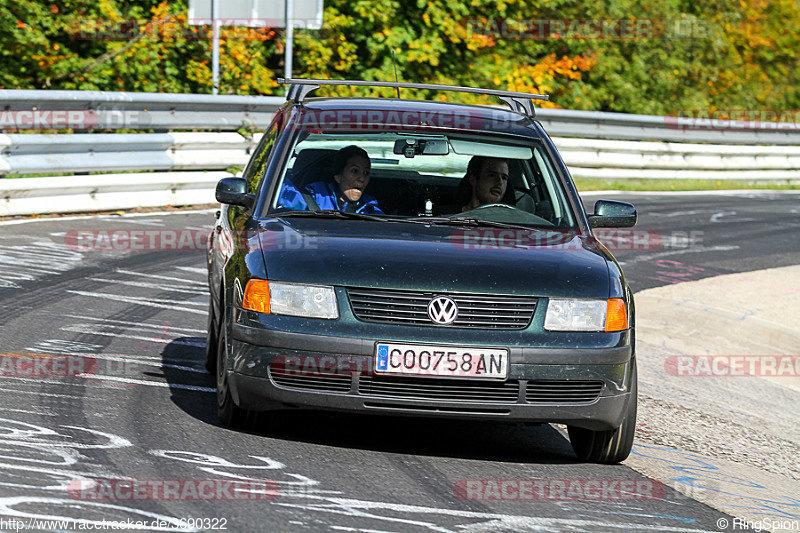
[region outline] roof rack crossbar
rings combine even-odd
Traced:
[[[302,103],[306,96],[323,85],[385,87],[396,88],[423,89],[470,93],[497,96],[514,111],[533,117],[534,113],[533,100],[550,100],[548,95],[478,88],[432,84],[351,80],[296,79],[288,78],[277,78],[278,84],[289,84],[290,88],[287,94],[287,99],[298,103]]]

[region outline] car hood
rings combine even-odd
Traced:
[[[259,225],[259,237],[268,279],[339,286],[451,292],[488,293],[515,295],[608,298],[610,284],[606,253],[593,237],[567,232],[512,230],[489,228],[470,228],[337,219],[287,218],[262,220]]]

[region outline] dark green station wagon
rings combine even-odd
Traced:
[[[290,87],[287,99],[258,144],[241,178],[222,179],[215,196],[222,204],[207,256],[211,297],[207,341],[208,369],[216,374],[219,417],[224,424],[242,427],[260,412],[305,409],[478,420],[565,424],[576,456],[585,461],[615,463],[627,458],[633,445],[637,400],[633,297],[617,261],[593,235],[592,227],[633,227],[637,213],[630,204],[601,200],[587,216],[564,162],[534,114],[533,101],[547,96],[502,91],[420,84],[315,80],[284,80]],[[499,96],[511,109],[399,98],[401,88],[470,92]],[[398,98],[307,98],[323,84],[397,87]]]

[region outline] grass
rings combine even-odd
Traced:
[[[714,190],[755,189],[800,190],[800,180],[761,181],[735,180],[671,179],[614,179],[574,178],[577,189],[581,192],[603,190],[642,191],[691,191]]]

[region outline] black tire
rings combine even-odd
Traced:
[[[217,350],[219,339],[219,333],[220,325],[214,310],[213,301],[213,296],[212,294],[209,304],[207,332],[206,343],[206,361],[205,366],[210,374],[215,375],[217,367]]]
[[[235,404],[230,391],[227,372],[226,357],[227,352],[226,333],[223,320],[220,321],[221,326],[218,331],[218,336],[216,366],[216,380],[218,415],[219,420],[223,425],[235,428],[246,428],[254,422],[255,417],[255,413],[242,408]]]
[[[630,398],[627,412],[620,426],[614,430],[596,431],[583,428],[568,426],[568,433],[573,450],[580,460],[589,462],[605,464],[617,464],[628,457],[633,445],[636,425],[638,384],[636,365],[634,361]]]

